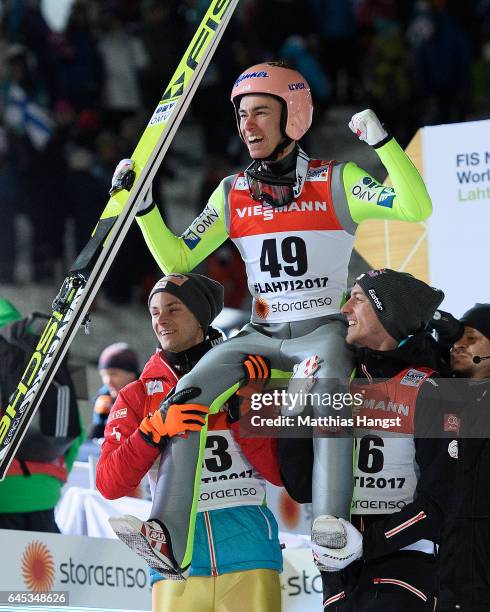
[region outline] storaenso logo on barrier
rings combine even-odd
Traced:
[[[38,593],[51,591],[53,587],[55,576],[55,566],[53,557],[51,551],[43,542],[37,541],[33,541],[26,546],[22,558],[22,562],[21,569],[24,583],[31,592]]]
[[[70,307],[64,315],[58,311],[54,311],[46,326],[31,358],[22,376],[0,421],[0,444],[5,445],[9,444],[14,433],[20,422],[20,418],[31,403],[31,399],[39,384],[41,375],[51,360],[52,356],[60,341],[64,328],[70,319],[75,305],[78,300],[71,302]]]
[[[317,594],[322,593],[322,581],[320,572],[313,576],[311,576],[303,569],[299,575],[299,573],[290,577],[287,582],[286,593],[288,597],[294,597],[303,594]]]
[[[145,570],[133,567],[124,567],[116,565],[88,565],[74,562],[70,555],[68,562],[60,563],[57,568],[61,576],[59,580],[61,584],[83,584],[127,588],[131,589],[135,587],[142,589],[146,587],[148,580]],[[22,573],[25,585],[31,590],[35,592],[49,591],[53,588],[56,576],[56,569],[52,553],[48,546],[42,542],[34,541],[27,545],[22,556]]]
[[[100,565],[87,565],[83,563],[75,563],[70,555],[68,562],[61,563],[59,566],[59,571],[61,575],[60,582],[63,585],[75,584],[84,585],[94,585],[121,588],[135,588],[144,589],[147,585],[147,573],[141,568]]]
[[[34,592],[44,592],[52,589],[57,578],[61,585],[96,585],[104,587],[127,588],[131,589],[136,588],[143,590],[147,587],[148,581],[147,571],[140,567],[99,564],[93,565],[75,561],[70,554],[67,560],[56,565],[50,548],[45,544],[39,541],[33,541],[26,546],[22,558],[22,571],[24,582],[28,588]]]
[[[183,92],[186,74],[186,67],[194,71],[198,64],[198,59],[201,52],[206,44],[208,39],[217,28],[222,17],[231,0],[223,0],[217,2],[212,11],[212,14],[197,34],[196,39],[187,56],[184,60],[184,67],[182,72],[178,73],[175,79],[171,81],[164,93],[161,102],[167,102],[181,96]]]

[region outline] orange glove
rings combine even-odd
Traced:
[[[140,432],[146,441],[155,446],[159,446],[163,442],[174,436],[182,434],[189,431],[200,431],[206,422],[206,417],[209,412],[209,407],[199,404],[171,404],[168,408],[165,418],[160,410],[156,411],[153,415],[149,415],[142,420],[139,427]]]
[[[270,365],[267,359],[259,355],[248,355],[243,363],[245,372],[245,376],[241,387],[237,391],[235,395],[239,397],[238,410],[235,402],[229,402],[229,419],[232,423],[249,412],[251,404],[251,398],[253,394],[262,393],[266,382],[270,377]]]
[[[96,414],[104,415],[105,416],[109,415],[112,406],[114,402],[113,398],[109,395],[101,395],[97,397],[94,406],[94,410]]]
[[[257,380],[261,381],[263,387],[264,381],[270,378],[270,365],[267,359],[259,355],[249,355],[245,360],[243,364],[246,372],[246,379],[248,382],[253,384]],[[242,387],[243,390],[246,387]]]

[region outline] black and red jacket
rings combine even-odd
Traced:
[[[185,374],[195,363],[195,356],[199,356],[199,346],[178,355],[178,361],[171,364],[168,355],[159,350],[147,362],[139,379],[122,388],[110,412],[104,434],[105,439],[97,466],[96,477],[97,488],[107,499],[115,499],[132,493],[152,466],[160,454],[161,450],[148,444],[141,435],[138,428],[143,418],[157,410],[162,402],[174,388],[181,375]],[[236,422],[228,425],[234,437],[239,443],[244,454],[253,467],[261,473],[265,479],[277,485],[282,485],[277,456],[277,440],[268,438],[240,438],[239,426]]]

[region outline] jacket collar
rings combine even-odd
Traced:
[[[372,378],[391,378],[405,368],[410,367],[424,366],[439,371],[444,369],[444,365],[441,361],[438,346],[433,337],[425,331],[421,331],[408,339],[403,345],[392,350],[382,351],[361,347],[356,350],[358,376],[363,376],[362,370],[366,370]]]
[[[208,338],[206,340],[196,345],[185,351],[176,353],[159,349],[152,355],[146,364],[141,375],[140,379],[153,379],[161,377],[166,373],[168,366],[180,377],[187,373],[194,367],[204,354],[210,350],[214,344]]]

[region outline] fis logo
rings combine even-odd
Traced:
[[[65,313],[54,311],[46,326],[19,382],[16,389],[10,397],[10,402],[0,420],[0,443],[3,453],[6,445],[11,443],[14,434],[20,423],[19,417],[24,414],[32,402],[32,394],[41,382],[41,375],[51,359],[54,351],[60,342],[63,331],[71,315],[70,314],[80,298],[80,292],[70,291],[71,302],[68,309]]]
[[[223,0],[214,3],[208,18],[200,27],[191,45],[179,66],[182,66],[170,83],[164,93],[161,102],[167,102],[178,99],[183,93],[185,87],[197,67],[203,52],[209,44],[223,17],[230,3],[230,0]]]

